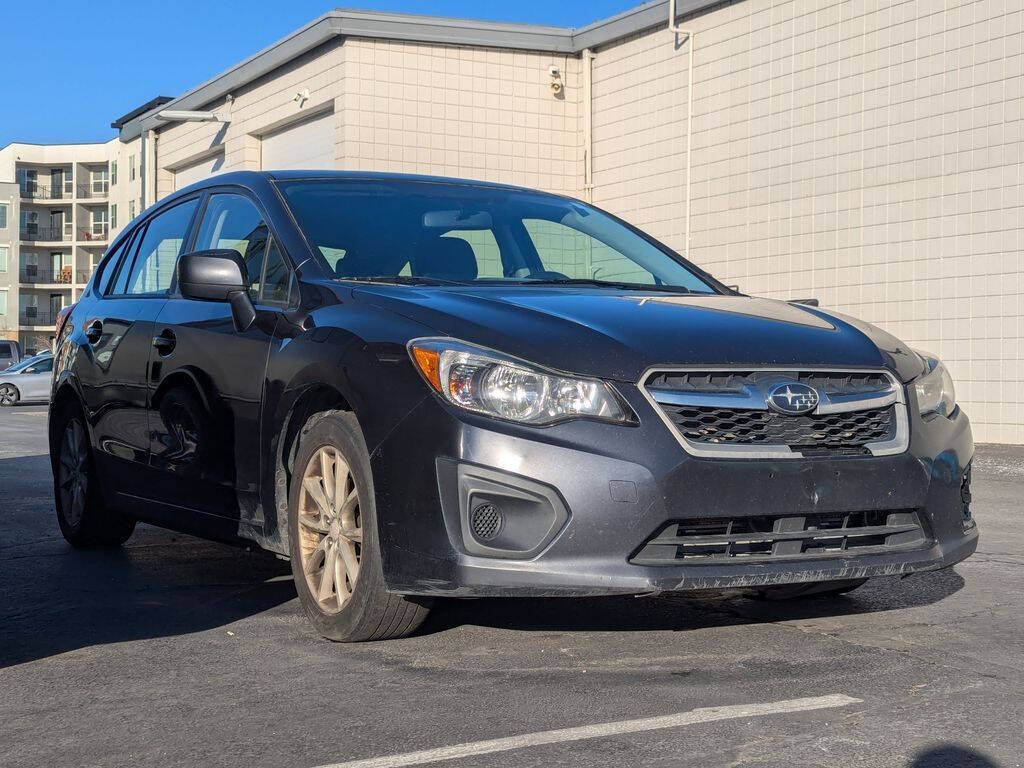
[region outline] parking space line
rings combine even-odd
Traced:
[[[824,696],[786,700],[774,702],[699,708],[671,715],[603,723],[585,726],[544,731],[510,737],[465,743],[444,747],[320,766],[319,768],[400,768],[542,745],[610,737],[618,735],[686,726],[716,721],[842,707],[863,701],[840,693]]]

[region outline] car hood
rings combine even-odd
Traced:
[[[463,288],[375,285],[355,288],[354,297],[400,314],[447,335],[498,350],[562,371],[634,382],[650,366],[803,366],[890,368],[905,382],[923,372],[920,357],[896,338],[873,326],[834,312],[770,299],[741,296],[678,294],[581,287],[476,286]]]

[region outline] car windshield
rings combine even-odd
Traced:
[[[625,290],[651,289],[708,294],[719,292],[709,276],[605,213],[578,201],[522,190],[437,182],[377,180],[302,180],[278,182],[295,218],[325,268],[337,278],[413,284],[578,284],[607,286]]]

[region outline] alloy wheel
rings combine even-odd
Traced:
[[[59,491],[61,495],[61,506],[66,522],[72,527],[78,526],[84,515],[88,489],[88,448],[86,442],[84,429],[78,419],[71,419],[67,425],[61,442],[58,473]]]
[[[17,402],[18,398],[17,392],[13,386],[8,384],[0,386],[0,406],[7,406],[15,404]]]
[[[322,612],[331,614],[339,612],[351,598],[359,575],[363,535],[359,503],[359,489],[349,466],[339,451],[330,445],[319,449],[309,460],[303,474],[298,506],[301,563],[308,587]]]

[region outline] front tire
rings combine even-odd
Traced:
[[[20,399],[20,393],[14,385],[10,384],[0,385],[0,407],[12,406],[18,403]]]
[[[114,546],[122,545],[131,535],[135,527],[135,522],[109,509],[103,504],[85,426],[78,414],[68,417],[60,433],[59,443],[55,446],[54,465],[54,490],[58,524],[65,539],[75,548]]]
[[[350,412],[332,411],[314,416],[303,428],[296,455],[289,497],[289,542],[292,570],[298,596],[309,619],[320,634],[333,641],[350,642],[396,638],[410,634],[425,620],[431,600],[388,593],[384,579],[377,524],[374,490],[368,452],[357,420]]]

